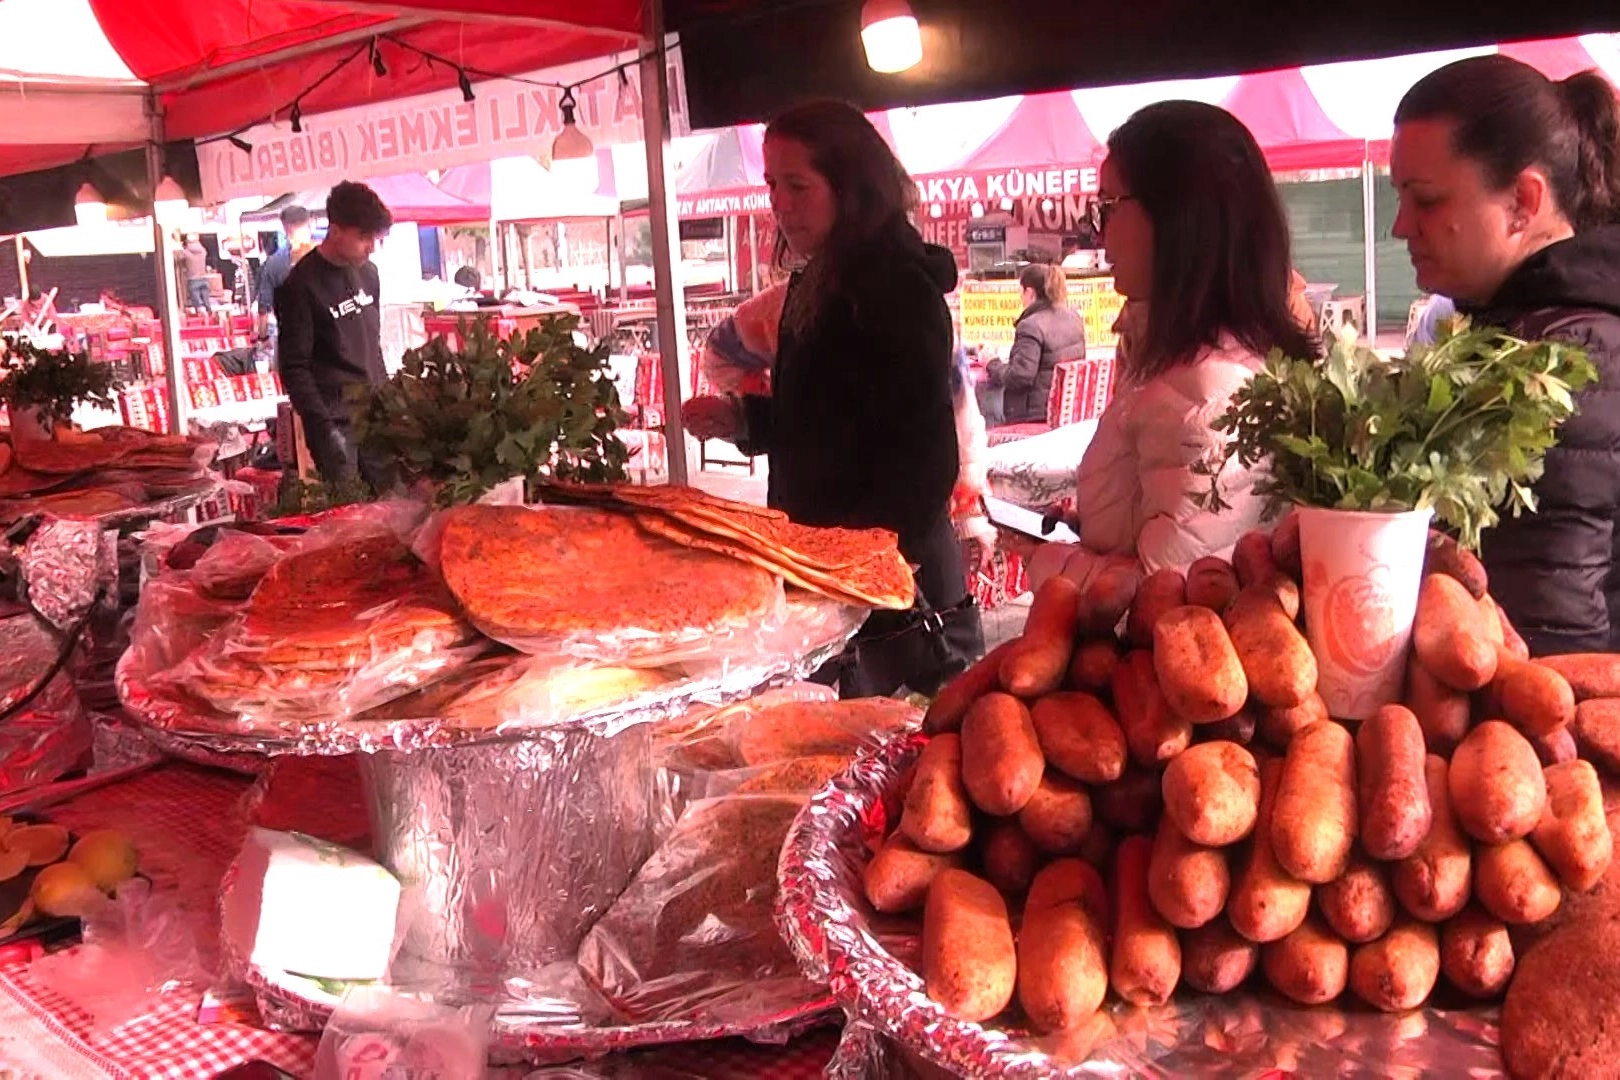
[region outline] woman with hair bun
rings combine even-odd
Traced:
[[[1616,575],[1617,517],[1620,513],[1620,105],[1610,84],[1590,70],[1557,83],[1509,56],[1491,55],[1462,60],[1430,73],[1407,93],[1396,111],[1391,173],[1401,202],[1393,234],[1407,242],[1420,289],[1449,297],[1475,325],[1499,327],[1526,340],[1559,339],[1584,347],[1600,377],[1577,397],[1578,412],[1560,429],[1558,445],[1547,453],[1544,477],[1534,486],[1538,512],[1506,520],[1485,534],[1482,553],[1494,595],[1536,654],[1620,650],[1620,579]]]

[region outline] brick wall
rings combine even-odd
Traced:
[[[157,288],[151,256],[142,254],[89,255],[47,258],[35,250],[29,262],[29,283],[43,292],[58,288],[56,303],[59,310],[72,312],[82,303],[96,303],[103,289],[109,289],[125,303],[157,309]],[[19,288],[15,244],[0,244],[0,296],[15,295]]]

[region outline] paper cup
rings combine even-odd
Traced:
[[[1384,705],[1399,702],[1423,570],[1432,510],[1389,513],[1336,510],[1299,506],[1303,579],[1303,598],[1307,635],[1319,669],[1318,689],[1332,717],[1349,720],[1367,719]]]

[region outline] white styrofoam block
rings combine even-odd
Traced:
[[[258,968],[324,979],[359,981],[382,979],[391,959],[401,890],[398,880],[379,864],[355,852],[304,835],[253,828],[228,877],[222,905],[222,930],[237,951]]]

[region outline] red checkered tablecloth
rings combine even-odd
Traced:
[[[249,1061],[264,1060],[300,1078],[310,1074],[317,1039],[236,1025],[196,1023],[200,993],[176,992],[150,1015],[109,1033],[95,1033],[90,1015],[32,980],[25,964],[0,964],[0,1076],[66,1080],[208,1080]],[[48,815],[76,832],[114,826],[128,833],[142,855],[142,872],[191,914],[205,962],[213,966],[217,948],[217,897],[221,876],[246,835],[249,778],[173,762],[49,808]],[[639,1051],[606,1064],[602,1075],[684,1075],[712,1080],[752,1080],[757,1077],[804,1080],[819,1076],[838,1043],[836,1028],[811,1033],[786,1047],[756,1045],[741,1039]]]

